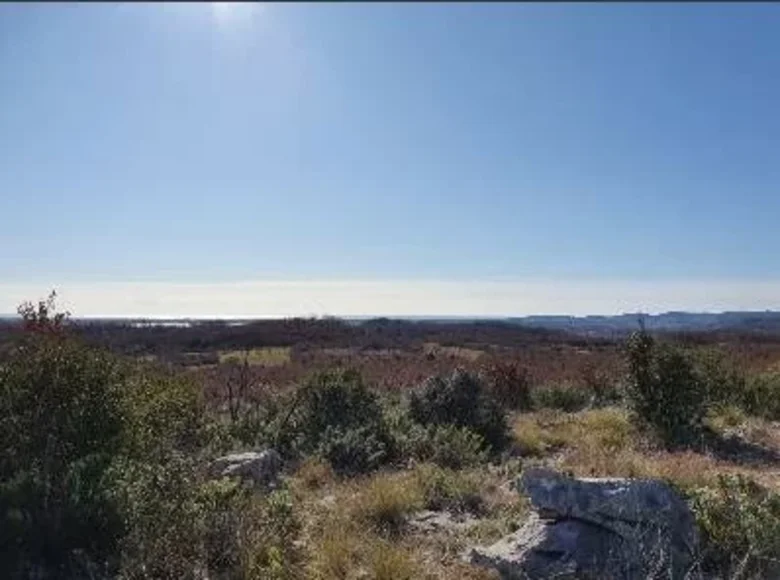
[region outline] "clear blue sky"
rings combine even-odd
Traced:
[[[25,4],[0,4],[0,283],[124,281],[213,282],[266,279],[405,280],[501,280],[529,278],[673,280],[780,279],[780,4],[450,4],[214,5]]]

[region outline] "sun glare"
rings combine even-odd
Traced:
[[[241,21],[251,16],[254,11],[261,6],[255,2],[212,2],[211,5],[213,16],[217,23],[224,24]]]

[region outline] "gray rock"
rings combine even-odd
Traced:
[[[210,467],[210,474],[215,477],[239,477],[243,480],[251,482],[254,486],[271,486],[275,484],[282,466],[281,456],[273,448],[258,452],[247,452],[227,455],[214,460]]]
[[[695,565],[698,560],[698,541],[694,517],[685,503],[666,483],[655,480],[603,479],[572,479],[547,469],[533,469],[523,474],[518,484],[519,491],[526,493],[537,512],[518,531],[487,548],[474,548],[466,555],[472,563],[497,569],[504,579],[532,578],[591,578],[645,580],[652,578],[691,579],[700,577]]]
[[[443,530],[450,531],[457,531],[466,529],[478,523],[478,520],[466,514],[459,514],[455,515],[447,511],[439,511],[425,510],[412,515],[409,519],[408,523],[411,528],[420,533],[431,533]]]

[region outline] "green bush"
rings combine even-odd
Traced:
[[[449,424],[425,426],[413,420],[406,405],[401,402],[389,402],[385,403],[385,419],[391,434],[395,451],[396,459],[401,461],[411,459],[421,462],[425,462],[455,469],[479,465],[487,461],[487,455],[482,437],[469,429]]]
[[[717,487],[700,489],[692,493],[692,507],[701,531],[703,562],[704,571],[714,577],[727,578],[777,578],[780,572],[780,495],[764,489],[754,482],[740,475],[721,475]]]
[[[122,529],[121,519],[111,500],[111,491],[107,475],[113,458],[121,450],[123,431],[123,371],[113,358],[104,352],[86,348],[61,333],[57,321],[47,326],[45,310],[31,322],[21,340],[15,344],[0,365],[0,518],[1,568],[12,577],[25,577],[31,564],[55,575],[72,576],[111,566]]]
[[[434,426],[453,425],[466,428],[482,437],[484,447],[488,450],[496,452],[505,448],[510,440],[507,419],[499,404],[484,387],[478,376],[459,370],[446,377],[435,377],[427,381],[418,392],[413,392],[410,397],[410,414],[413,419],[421,424]]]
[[[301,527],[289,493],[281,489],[265,496],[256,494],[235,480],[226,479],[206,481],[190,458],[173,456],[166,465],[155,466],[139,463],[122,466],[121,503],[128,522],[128,532],[121,540],[121,564],[117,577],[121,580],[150,580],[160,578],[198,579],[206,572],[212,577],[285,580],[299,577],[301,558],[296,542]]]
[[[86,346],[68,334],[65,317],[53,314],[52,300],[22,309],[24,330],[0,362],[0,515],[0,567],[8,578],[46,577],[191,578],[220,560],[212,555],[210,530],[218,530],[220,514],[240,513],[241,503],[226,500],[212,508],[199,497],[205,483],[200,457],[203,429],[202,407],[198,389],[186,380],[146,367],[135,368],[99,349]],[[230,533],[221,538],[224,543],[236,543]]]
[[[707,406],[742,405],[746,386],[745,377],[732,362],[727,359],[723,353],[714,349],[708,348],[695,351],[692,357],[692,363],[701,384]]]
[[[418,461],[432,463],[442,467],[457,469],[475,466],[483,463],[487,460],[487,456],[482,437],[467,428],[453,425],[435,425],[426,427],[416,424],[409,432],[407,442],[408,456]]]
[[[345,428],[329,426],[321,436],[315,453],[330,463],[334,470],[340,473],[365,473],[381,466],[389,458],[389,446],[385,437],[374,428],[370,425]]]
[[[707,407],[706,385],[697,374],[689,357],[681,350],[666,344],[657,344],[649,334],[643,331],[632,334],[627,345],[629,376],[628,401],[639,420],[650,427],[668,447],[689,446],[697,442],[701,434]]]
[[[194,578],[194,570],[203,565],[204,556],[201,542],[205,529],[205,514],[196,501],[196,493],[200,481],[191,460],[181,455],[170,455],[165,463],[157,463],[129,460],[117,460],[115,467],[115,500],[122,514],[126,532],[120,540],[121,560],[117,576],[123,580],[144,580],[154,578]]]
[[[743,409],[749,414],[765,418],[771,420],[776,420],[780,419],[780,372],[768,372],[747,378],[740,402]]]
[[[250,498],[239,529],[240,567],[238,573],[231,576],[253,580],[295,580],[303,576],[303,557],[299,543],[299,537],[302,527],[300,518],[295,509],[292,497],[287,490],[276,490],[264,498]]]
[[[462,472],[431,465],[420,465],[415,472],[415,477],[421,491],[425,508],[432,510],[450,510],[448,511],[479,513],[483,506],[483,499],[480,494],[481,482],[473,473]]]
[[[148,461],[165,461],[168,453],[174,451],[194,453],[206,443],[204,410],[200,392],[196,385],[186,378],[163,370],[146,368],[141,371],[129,373],[123,385],[122,409],[123,413],[123,454]]]
[[[587,389],[567,384],[548,384],[534,390],[532,394],[534,408],[539,409],[557,409],[566,412],[574,412],[579,411],[585,408],[589,405],[591,399],[591,395]]]
[[[349,474],[369,471],[392,459],[394,454],[393,443],[385,419],[382,407],[376,394],[369,390],[357,371],[332,371],[316,374],[300,388],[293,403],[296,407],[284,429],[284,438],[295,440],[299,451],[305,454],[319,454],[330,461],[336,471]]]

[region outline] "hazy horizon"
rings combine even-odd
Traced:
[[[706,312],[780,310],[780,281],[668,281],[662,282],[581,280],[566,281],[545,280],[503,281],[374,281],[356,280],[296,281],[262,281],[231,283],[99,282],[63,285],[51,284],[0,284],[0,313],[13,313],[21,302],[44,298],[53,288],[58,292],[57,304],[77,317],[162,318],[278,318],[300,316],[425,316],[498,317],[540,315],[614,315],[639,312],[654,314],[673,311]]]

